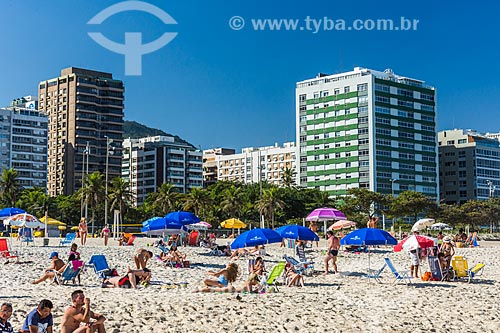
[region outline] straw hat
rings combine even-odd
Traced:
[[[443,242],[447,243],[451,243],[452,239],[450,236],[446,236],[443,238]]]

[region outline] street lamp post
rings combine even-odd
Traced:
[[[394,195],[394,182],[396,182],[399,180],[395,179],[390,179],[391,185],[391,193],[393,197]]]
[[[111,146],[110,146],[113,141],[112,139],[107,136],[105,136],[106,140],[106,155],[105,176],[105,219],[104,224],[107,225],[108,221],[108,163],[110,151]]]
[[[494,197],[494,193],[495,187],[493,184],[493,181],[489,180],[487,180],[486,183],[489,187],[489,197],[492,198]]]
[[[85,177],[88,173],[88,157],[90,150],[89,146],[89,142],[87,141],[86,147],[83,152],[82,157],[82,172],[81,185],[82,189],[84,187]],[[84,198],[82,194],[81,207],[81,217],[84,216],[87,218],[87,205],[85,202],[85,216],[84,213]]]

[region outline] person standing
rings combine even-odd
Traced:
[[[153,258],[153,254],[152,252],[142,248],[141,248],[136,251],[136,252],[134,256],[134,261],[137,269],[142,269],[146,268],[146,265],[149,259]]]
[[[8,303],[3,303],[0,307],[0,333],[9,333],[14,332],[12,326],[8,320],[11,317],[13,310],[12,304]]]
[[[327,253],[324,259],[325,268],[325,272],[324,275],[327,275],[329,273],[329,269],[328,265],[330,260],[332,261],[332,265],[334,270],[334,274],[338,272],[337,265],[337,261],[338,251],[340,247],[340,242],[338,238],[336,237],[332,231],[327,231],[327,235],[328,239],[327,243],[328,247],[327,249]]]
[[[104,228],[103,228],[101,233],[101,237],[103,237],[104,241],[104,246],[106,246],[108,245],[108,241],[110,233],[110,230],[107,223]]]
[[[52,311],[53,305],[51,301],[46,299],[44,299],[39,303],[38,307],[31,311],[26,318],[20,331],[22,333],[53,333],[53,319],[51,311]]]
[[[317,235],[318,229],[317,223],[314,221],[310,221],[309,228],[312,231]],[[319,247],[319,243],[320,242],[316,241],[317,247]]]
[[[86,243],[86,242],[88,231],[87,223],[86,222],[85,217],[82,217],[79,224],[79,233],[81,241],[81,245],[85,245]]]
[[[82,290],[76,290],[71,295],[73,305],[66,309],[61,322],[61,333],[95,333],[93,332],[105,333],[104,321],[107,319],[103,316],[90,310],[90,299],[85,297]]]

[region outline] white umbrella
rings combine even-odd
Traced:
[[[429,218],[425,218],[417,221],[413,226],[411,230],[412,231],[416,231],[425,230],[426,228],[436,222],[434,221],[436,220]]]
[[[23,214],[18,214],[10,217],[4,220],[4,225],[8,225],[20,227],[35,228],[41,228],[45,226],[46,225],[41,222],[34,216],[30,214],[25,213]]]
[[[445,223],[434,223],[436,224],[432,224],[429,228],[431,230],[452,230],[453,228],[447,224]]]

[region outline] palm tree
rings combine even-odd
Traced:
[[[296,174],[293,168],[285,168],[283,171],[281,178],[281,179],[283,186],[287,187],[291,187],[295,185],[295,174]]]
[[[11,169],[4,169],[1,175],[0,184],[0,198],[4,204],[10,207],[14,207],[18,197],[22,189],[18,182],[18,173],[15,169],[9,168]]]
[[[200,188],[193,188],[187,197],[186,201],[184,205],[184,209],[188,210],[192,208],[194,211],[195,215],[199,216],[200,212],[204,212],[205,208],[211,203],[211,199],[208,191],[204,189]]]
[[[176,206],[178,195],[173,184],[163,183],[160,188],[157,196],[154,202],[155,206],[158,206],[163,214],[166,215],[170,210]]]
[[[33,187],[35,188],[31,188],[23,190],[18,201],[19,207],[29,212],[34,215],[39,216],[44,215],[45,211],[48,207],[49,198],[44,189],[37,187]]]
[[[223,195],[224,200],[220,203],[223,210],[229,212],[230,217],[239,217],[238,213],[240,213],[244,203],[242,188],[231,185],[230,187],[224,190]]]
[[[105,186],[103,176],[100,172],[96,171],[87,176],[84,182],[84,186],[80,190],[80,200],[83,196],[84,204],[90,205],[92,213],[92,225],[91,232],[94,233],[94,227],[95,215],[97,208],[98,204],[104,200],[105,194]]]
[[[125,211],[130,207],[130,203],[132,202],[134,197],[133,193],[130,189],[130,183],[122,178],[118,177],[113,179],[109,197],[111,201],[110,209],[111,211],[116,207],[120,212],[120,216],[122,217]]]
[[[274,187],[264,191],[261,199],[257,203],[257,208],[259,209],[259,213],[271,218],[272,222],[272,228],[274,228],[274,221],[275,213],[276,209],[282,209],[285,205],[284,201],[281,198],[280,193],[278,188]],[[269,223],[267,223],[267,227],[269,227]]]

